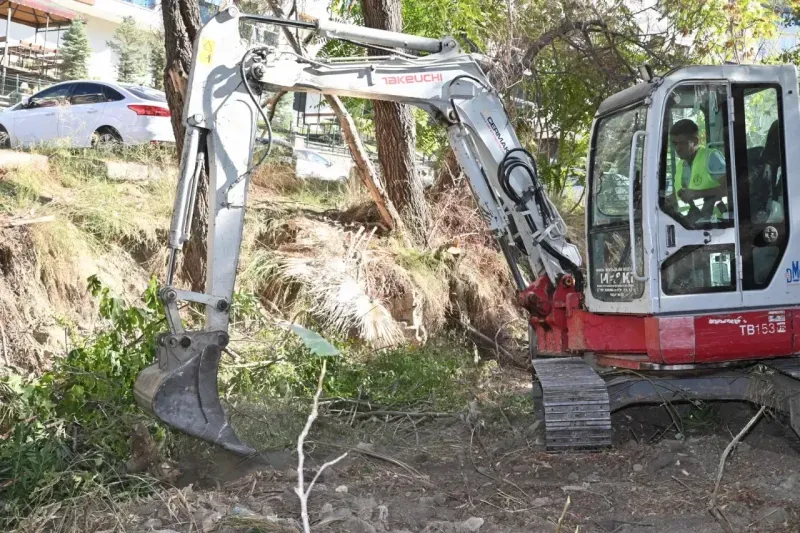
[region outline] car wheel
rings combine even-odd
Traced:
[[[112,148],[122,143],[122,140],[118,133],[111,129],[107,128],[102,128],[93,133],[92,140],[92,148],[105,149]]]
[[[6,149],[10,148],[10,135],[4,127],[0,126],[0,149]]]

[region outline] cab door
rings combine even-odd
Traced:
[[[736,162],[732,146],[732,101],[730,84],[724,81],[692,81],[678,84],[670,90],[663,107],[659,167],[659,196],[656,217],[657,247],[658,308],[661,313],[697,313],[742,308],[737,222],[735,168]]]
[[[734,115],[741,118],[734,124],[734,143],[737,156],[737,170],[739,225],[739,237],[741,245],[742,286],[745,307],[779,306],[788,303],[797,304],[797,294],[787,290],[800,281],[800,276],[789,266],[782,270],[781,266],[789,241],[786,168],[784,100],[780,83],[761,83],[733,84]]]

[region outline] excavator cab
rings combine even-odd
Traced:
[[[722,66],[683,67],[612,96],[599,107],[594,125],[588,171],[586,308],[590,313],[653,317],[678,315],[685,323],[697,315],[736,315],[740,323],[703,321],[698,328],[714,330],[713,336],[729,334],[738,347],[734,352],[685,353],[694,363],[719,358],[742,358],[765,355],[763,343],[775,344],[771,350],[788,354],[794,349],[784,315],[754,310],[794,306],[800,296],[792,267],[800,257],[800,242],[790,241],[791,215],[788,204],[791,184],[785,178],[790,169],[800,169],[800,157],[785,148],[785,139],[792,138],[799,122],[795,66]],[[702,333],[686,329],[683,334]]]

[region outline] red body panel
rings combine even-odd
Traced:
[[[738,313],[658,317],[654,316],[607,315],[589,313],[581,307],[582,295],[575,288],[571,276],[564,276],[554,289],[544,277],[520,294],[521,304],[531,312],[531,322],[538,334],[538,348],[541,353],[556,354],[593,352],[599,364],[628,368],[639,368],[645,362],[665,365],[715,363],[726,361],[752,360],[800,354],[800,308],[757,311]]]

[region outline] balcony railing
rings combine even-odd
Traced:
[[[120,0],[120,1],[138,6],[143,8],[152,10],[156,8],[158,4],[158,0]]]

